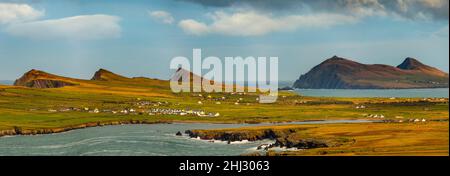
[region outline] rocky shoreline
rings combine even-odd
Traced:
[[[23,129],[20,127],[13,127],[13,129],[1,130],[0,131],[0,137],[6,136],[23,135],[30,135],[49,134],[66,132],[68,131],[93,127],[106,126],[115,125],[138,124],[160,124],[183,123],[212,123],[231,124],[235,124],[231,122],[213,122],[191,121],[158,121],[136,120],[123,120],[121,121],[116,121],[96,122],[92,122],[75,125],[70,126],[66,127],[51,128],[35,129]],[[247,121],[244,123],[253,124],[257,124],[262,123],[264,122],[251,123]],[[283,123],[281,122],[276,122],[279,123]],[[234,122],[237,123],[239,122]]]
[[[171,123],[173,122],[165,121],[156,121],[134,120],[122,120],[124,121],[120,121],[98,122],[92,122],[66,127],[57,128],[35,129],[23,129],[19,127],[14,127],[13,129],[5,130],[0,130],[0,137],[6,136],[23,135],[32,135],[47,134],[60,133],[78,129],[93,127],[105,126],[116,125],[137,124],[158,124],[167,123]]]
[[[267,150],[274,147],[304,149],[323,148],[340,145],[344,141],[340,141],[325,139],[320,139],[306,136],[298,138],[295,134],[308,129],[309,128],[286,128],[284,129],[267,129],[245,130],[235,130],[231,131],[223,130],[186,130],[185,134],[192,138],[198,138],[204,140],[216,140],[225,141],[229,143],[238,141],[242,141],[246,140],[250,141],[267,140],[275,140],[275,143],[269,144],[263,144],[257,147],[258,150]]]

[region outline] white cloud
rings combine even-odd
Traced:
[[[34,20],[44,15],[44,14],[46,12],[37,10],[30,6],[26,4],[5,3],[0,3],[0,24],[4,24]]]
[[[163,11],[150,11],[148,12],[150,16],[154,19],[162,22],[163,23],[168,24],[172,24],[174,22],[174,18],[173,17],[169,12]]]
[[[448,0],[420,0],[420,1],[424,6],[434,8],[439,8],[444,6],[448,6]]]
[[[183,20],[179,22],[179,26],[187,33],[196,35],[200,35],[205,34],[210,32],[210,27],[203,23],[195,21],[196,20],[189,19],[187,20]]]
[[[182,0],[197,3],[207,6],[223,8],[228,7],[232,8],[241,7],[249,7],[257,10],[273,12],[300,11],[311,10],[318,13],[327,13],[350,14],[356,16],[391,16],[415,20],[444,20],[448,21],[449,13],[449,0],[277,0],[279,1],[273,0]]]
[[[231,14],[219,11],[211,15],[212,23],[208,24],[196,21],[197,20],[189,19],[183,20],[179,22],[179,26],[187,33],[197,35],[201,35],[210,33],[214,33],[237,36],[255,36],[264,35],[272,32],[285,31],[290,31],[302,28],[316,28],[327,27],[344,24],[354,23],[358,21],[358,18],[351,16],[336,14],[328,14],[324,13],[322,14],[300,15],[292,15],[277,17],[270,15],[261,14],[255,11],[243,12],[238,12]]]
[[[385,16],[389,13],[386,10],[385,6],[376,0],[346,0],[345,3],[345,8],[352,14],[359,17],[376,16]]]
[[[46,20],[22,23],[12,24],[6,27],[5,31],[11,35],[43,40],[61,39],[74,40],[91,40],[113,38],[119,37],[121,32],[121,28],[119,24],[120,18],[115,16],[96,14],[98,15],[90,15],[76,16],[58,19]]]
[[[443,27],[437,31],[432,34],[432,36],[440,38],[442,37],[443,38],[447,37],[446,38],[450,37],[449,36],[449,25],[447,25]]]

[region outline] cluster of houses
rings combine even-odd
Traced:
[[[71,108],[61,108],[57,110],[55,109],[48,109],[48,112],[62,112],[77,111],[82,111],[82,109],[73,107],[69,107]],[[30,109],[30,111],[35,111],[38,109]]]
[[[161,106],[169,105],[169,102],[165,101],[166,102],[159,102],[143,101],[139,101],[135,103],[137,107],[138,106],[140,108],[150,106],[156,107]],[[138,100],[140,100],[139,98]]]
[[[219,105],[223,103],[220,101],[225,101],[227,98],[225,96],[219,97],[215,97],[215,98],[210,95],[206,96],[201,95],[203,94],[194,94],[191,96],[198,97],[196,96],[201,97],[203,98],[196,103],[200,105],[204,104],[205,103],[201,100],[209,99],[207,100],[211,100],[215,102],[215,104]],[[243,98],[239,98],[233,103],[236,105],[240,105],[244,100]],[[231,95],[246,95],[246,93],[245,92],[241,92],[237,93],[236,92],[232,92]],[[249,103],[245,103],[245,105],[252,105]],[[256,98],[256,101],[259,101],[259,98]]]
[[[399,120],[389,120],[392,122],[396,122],[401,123],[406,122],[415,123],[422,122],[426,122],[426,119],[423,118],[419,119],[421,118],[416,118],[404,119],[404,117],[400,116],[396,116],[395,118]],[[385,119],[384,118],[386,117],[382,114],[370,114],[366,115],[366,117],[373,118]]]
[[[186,116],[188,115],[202,117],[219,117],[220,115],[220,113],[213,113],[209,112],[209,113],[202,110],[193,110],[175,109],[162,109],[156,108],[158,109],[152,109],[149,111],[149,115],[175,115]]]
[[[369,114],[365,117],[374,118],[378,118],[383,119],[386,117],[382,114]]]
[[[407,119],[403,120],[405,119],[401,116],[396,116],[395,118],[400,120],[396,121],[400,123],[405,122],[415,123],[422,122],[426,122],[426,119],[422,118],[423,119],[415,118]]]
[[[424,102],[447,102],[450,100],[447,98],[443,98],[433,97],[435,98],[430,98],[414,99],[409,99],[411,98],[406,99],[406,102],[416,102],[418,100]],[[392,97],[388,99],[394,100],[397,99],[396,97]]]
[[[304,100],[294,100],[294,103],[297,104],[305,104],[308,102]]]
[[[426,119],[408,119],[406,120],[398,120],[397,122],[401,123],[405,122],[414,123],[422,122],[426,122]]]
[[[365,109],[367,107],[363,105],[359,105],[361,106],[357,106],[354,108],[359,109]]]
[[[151,115],[149,116],[158,115],[169,115],[186,116],[209,117],[219,117],[221,113],[215,112],[207,112],[203,110],[183,109],[177,109],[169,108],[170,103],[166,101],[165,102],[147,101],[137,98],[135,102],[130,102],[130,108],[125,108],[105,109],[85,107],[77,108],[79,107],[65,107],[53,108],[46,110],[51,113],[64,112],[84,112],[96,114],[99,113],[124,114],[125,115]],[[207,98],[217,100],[215,104],[220,104],[220,101],[226,100],[226,97],[214,98],[208,94]],[[36,111],[39,109],[29,109],[29,111]],[[198,96],[203,96],[202,94],[198,94]],[[197,103],[202,104],[202,102],[200,101]],[[179,105],[178,103],[174,105]]]
[[[448,98],[423,98],[422,101],[435,102],[448,102]]]
[[[142,115],[146,114],[151,115],[171,115],[188,116],[209,117],[219,117],[221,113],[217,113],[207,112],[203,110],[178,109],[164,108],[154,108],[146,110],[140,109],[139,110],[131,108],[127,108],[120,110],[115,110],[105,109],[101,110],[97,108],[91,109],[87,107],[83,107],[85,108],[63,108],[58,110],[52,109],[48,109],[48,112],[61,112],[76,111],[92,113],[104,113],[121,114]]]

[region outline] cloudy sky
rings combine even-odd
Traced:
[[[168,79],[171,72],[169,68],[170,60],[176,56],[192,57],[192,48],[202,48],[204,56],[279,56],[280,80],[293,80],[324,60],[336,55],[352,59],[359,62],[371,64],[375,63],[398,65],[405,57],[414,57],[428,64],[449,72],[449,25],[448,0],[285,0],[281,1],[259,0],[158,0],[147,1],[87,0],[0,0],[0,80],[13,80],[32,68],[67,76],[83,78],[90,78],[98,68],[104,68],[128,76],[141,76]]]

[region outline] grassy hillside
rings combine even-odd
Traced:
[[[449,131],[448,122],[403,123],[375,123],[353,124],[331,124],[309,125],[290,125],[250,127],[227,129],[201,130],[192,130],[195,135],[207,139],[218,138],[225,136],[230,136],[252,140],[260,138],[272,134],[270,137],[282,142],[287,141],[294,144],[304,141],[313,141],[325,143],[328,146],[317,146],[314,148],[299,150],[278,151],[270,148],[266,155],[337,155],[341,156],[356,155],[413,155],[417,156],[426,155],[435,155],[448,156],[449,146]]]
[[[59,127],[90,122],[105,121],[113,121],[127,119],[137,119],[151,121],[185,121],[208,122],[269,122],[334,119],[364,119],[369,114],[383,114],[387,119],[399,116],[406,118],[416,118],[437,119],[448,118],[448,100],[438,100],[422,101],[418,99],[397,99],[393,100],[380,98],[319,98],[298,96],[290,92],[282,92],[277,102],[273,104],[259,104],[257,100],[258,96],[254,94],[241,94],[219,93],[209,94],[189,93],[175,94],[171,92],[168,81],[143,78],[128,78],[117,80],[103,81],[77,80],[76,86],[68,86],[60,88],[40,89],[15,86],[0,86],[0,129],[9,129],[15,126],[26,128],[44,128]],[[155,115],[151,116],[146,113],[141,115],[123,114],[114,114],[105,112],[93,113],[82,111],[59,111],[68,108],[84,108],[104,110],[119,110],[130,108],[143,111],[156,108],[169,109],[198,109],[207,112],[221,113],[219,117],[208,117],[165,115]],[[138,108],[138,102],[162,103],[157,105]],[[367,104],[365,109],[356,109],[357,104]],[[55,110],[59,112],[51,112]]]

